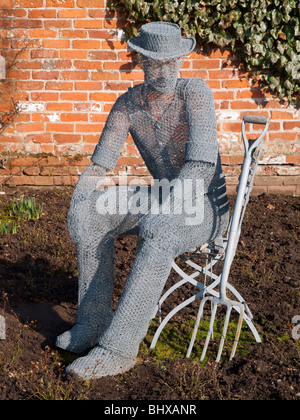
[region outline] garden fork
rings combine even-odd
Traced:
[[[211,316],[208,333],[206,339],[201,358],[201,362],[204,360],[210,340],[213,335],[214,326],[217,310],[219,306],[226,306],[226,314],[216,362],[219,362],[222,354],[227,333],[231,314],[234,308],[240,314],[237,327],[235,338],[230,357],[230,361],[234,358],[240,337],[245,313],[248,309],[245,303],[231,300],[227,296],[227,286],[230,270],[240,236],[242,223],[253,185],[254,177],[258,164],[262,149],[263,139],[268,129],[268,118],[248,115],[243,118],[242,129],[242,133],[245,149],[245,156],[237,194],[236,202],[229,229],[229,234],[223,268],[220,281],[219,297],[211,296],[204,297],[200,305],[197,318],[192,337],[187,354],[188,358],[191,353],[203,313],[205,304],[211,301]],[[258,124],[266,126],[261,135],[255,140],[247,140],[245,125],[247,123]]]

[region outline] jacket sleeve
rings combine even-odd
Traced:
[[[188,120],[189,136],[186,145],[186,161],[201,161],[216,165],[218,157],[217,126],[216,116],[213,93],[207,83],[200,79],[191,79],[187,85],[185,90],[186,108]]]
[[[109,115],[103,131],[98,144],[96,147],[91,159],[94,163],[103,167],[108,170],[113,170],[120,156],[120,153],[128,136],[130,126],[130,122],[128,113],[128,109],[126,105],[126,93],[117,99]]]

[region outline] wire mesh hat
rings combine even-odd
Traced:
[[[165,22],[152,22],[142,26],[140,35],[127,41],[129,46],[135,51],[146,57],[157,60],[167,60],[179,57],[188,54],[194,50],[197,41],[194,38],[182,37],[180,27],[176,24]]]

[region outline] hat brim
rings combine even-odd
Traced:
[[[181,41],[177,46],[176,52],[169,53],[159,52],[155,52],[145,49],[139,45],[140,41],[140,37],[136,37],[128,40],[127,42],[129,47],[133,50],[141,54],[146,57],[157,60],[162,60],[160,61],[168,60],[189,54],[193,51],[196,45],[196,41],[195,38],[183,37],[182,36]]]

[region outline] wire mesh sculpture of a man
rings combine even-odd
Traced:
[[[57,338],[57,347],[77,353],[81,353],[94,347],[85,357],[80,357],[67,367],[67,372],[76,374],[85,379],[114,375],[127,371],[135,365],[140,343],[144,339],[170,271],[173,259],[183,253],[223,235],[227,229],[229,216],[225,182],[218,148],[216,116],[212,91],[202,79],[180,79],[179,72],[185,55],[190,53],[195,47],[195,39],[183,37],[178,26],[170,23],[154,22],[143,25],[139,36],[128,41],[130,47],[142,55],[145,82],[132,88],[119,97],[112,109],[98,144],[92,157],[93,164],[84,171],[75,187],[68,216],[68,228],[71,238],[76,244],[79,274],[79,284],[77,318],[75,326]],[[188,224],[186,213],[175,211],[168,214],[159,211],[142,214],[128,210],[126,214],[118,209],[112,214],[105,214],[97,211],[97,200],[105,198],[112,188],[98,191],[107,170],[113,170],[129,133],[131,134],[138,149],[154,179],[180,182],[186,180],[203,180],[201,189],[193,188],[190,196],[202,199],[204,215],[198,223]],[[114,274],[114,237],[136,229],[139,235],[140,247],[116,310],[112,311],[112,301]],[[128,199],[132,198],[140,188],[128,188]],[[182,202],[188,200],[184,192]],[[169,199],[174,193],[175,189],[171,189]]]

